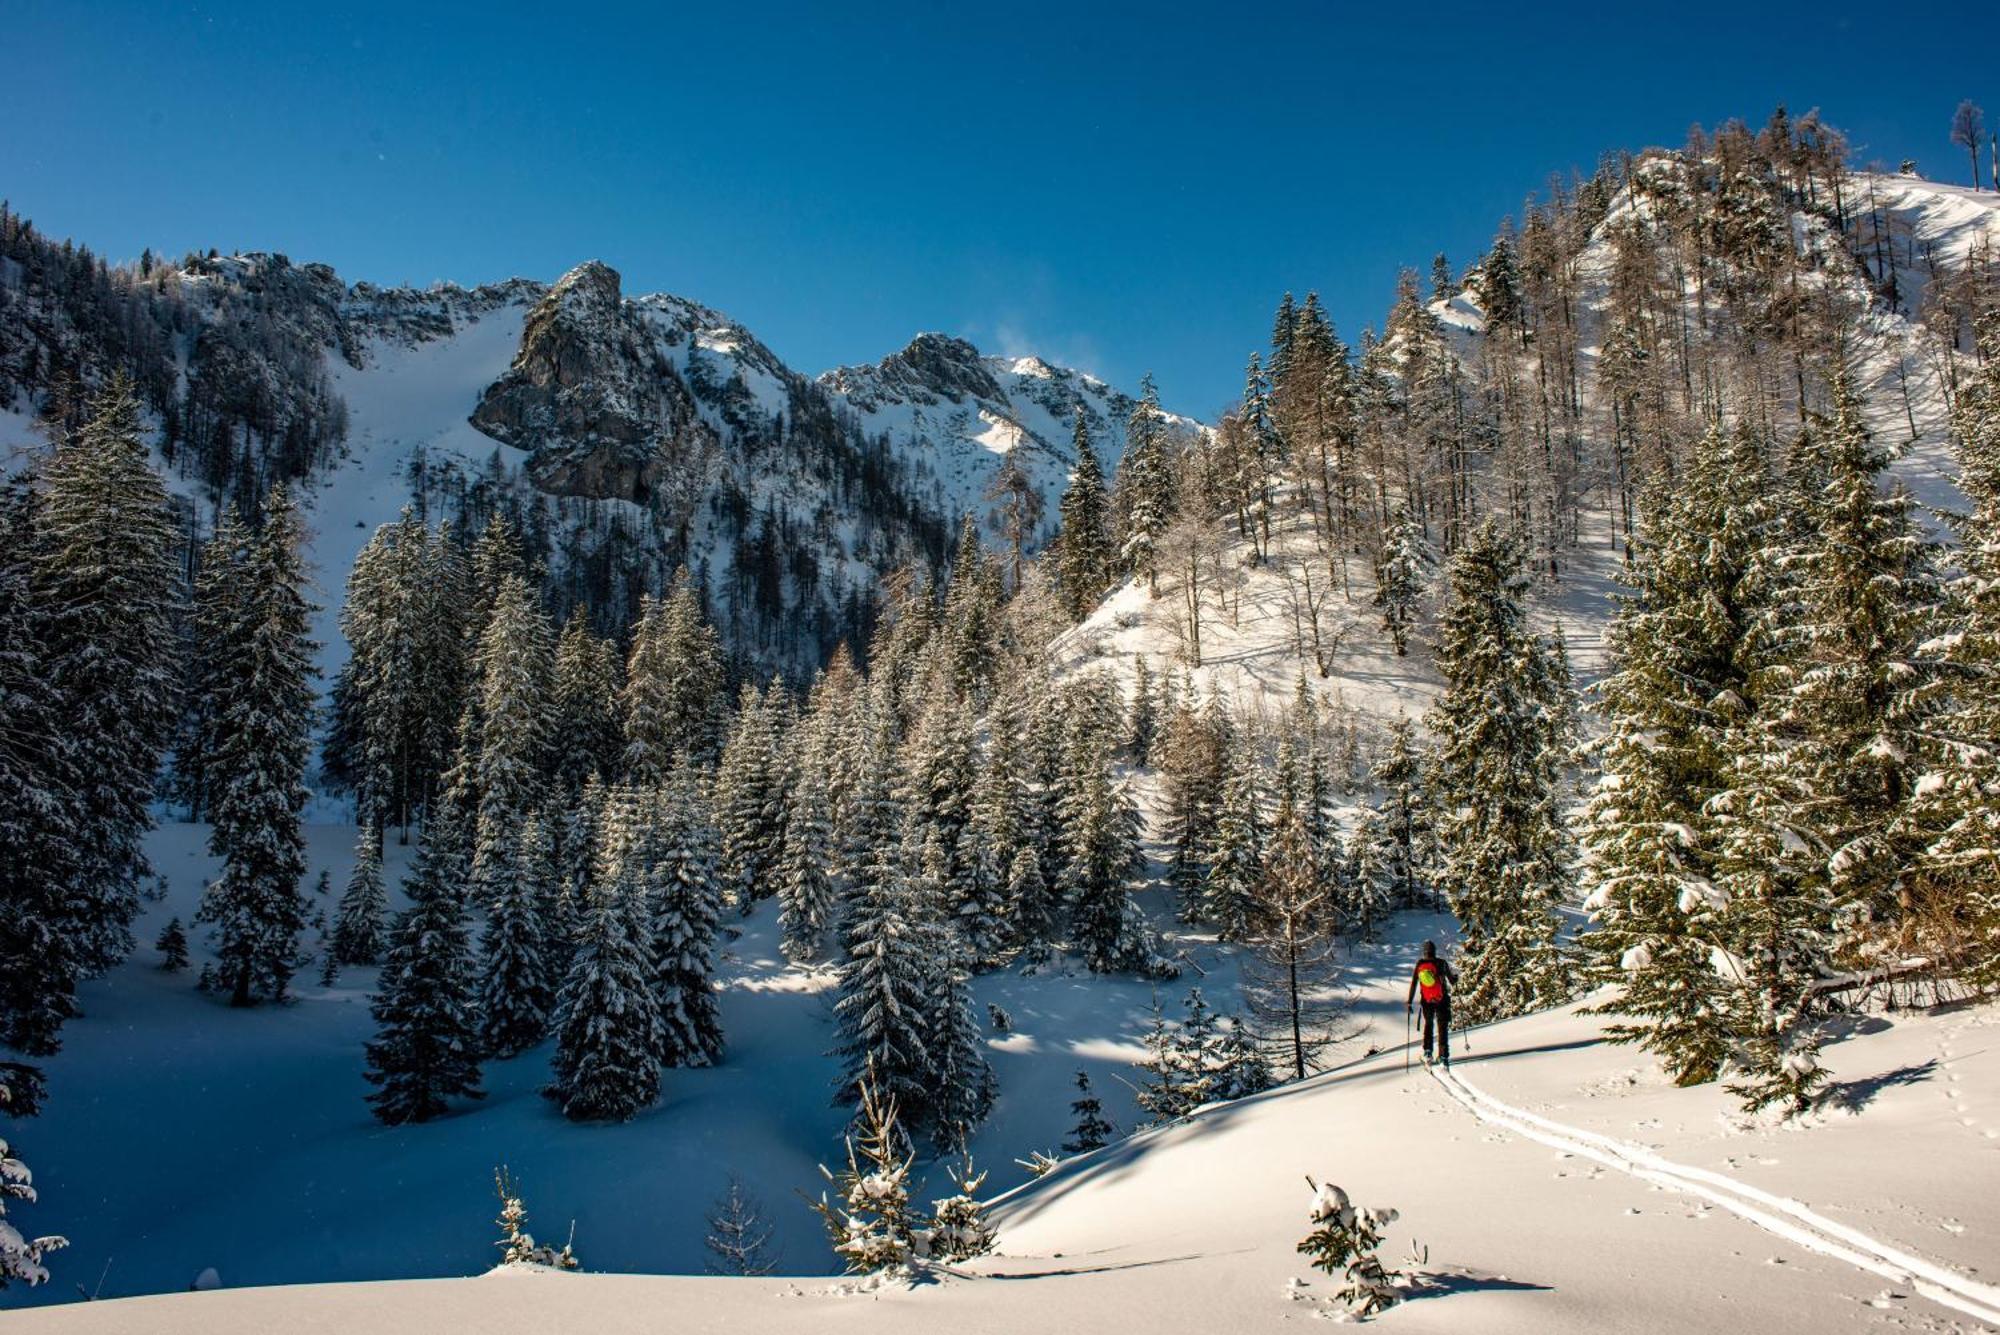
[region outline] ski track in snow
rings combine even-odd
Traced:
[[[1503,1128],[1556,1149],[1584,1157],[1665,1188],[1708,1200],[1745,1220],[1813,1252],[1832,1257],[1911,1289],[1935,1302],[2000,1329],[2000,1287],[1979,1282],[1954,1269],[1929,1262],[1819,1214],[1802,1203],[1762,1190],[1721,1173],[1671,1162],[1645,1148],[1542,1117],[1496,1099],[1451,1070],[1432,1067],[1429,1072],[1450,1097],[1480,1121]]]

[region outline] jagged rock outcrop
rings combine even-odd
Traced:
[[[531,452],[529,471],[537,486],[552,493],[647,502],[667,492],[687,493],[686,482],[704,472],[717,442],[714,431],[701,420],[695,398],[635,307],[621,296],[619,274],[594,259],[568,272],[527,316],[518,353],[506,374],[488,387],[469,420],[484,434]]]
[[[906,347],[871,366],[841,368],[823,375],[822,382],[864,412],[873,411],[887,401],[934,405],[942,401],[959,402],[966,398],[997,400],[1006,396],[977,348],[962,338],[929,332],[917,335]]]

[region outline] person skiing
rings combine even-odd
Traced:
[[[1432,1062],[1434,1024],[1436,1028],[1438,1057],[1444,1068],[1449,1069],[1450,988],[1455,979],[1450,965],[1438,957],[1435,942],[1427,940],[1423,945],[1421,957],[1413,971],[1406,1000],[1406,1015],[1421,997],[1423,1060],[1427,1066]]]

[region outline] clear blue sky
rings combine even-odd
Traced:
[[[1867,158],[1915,157],[1930,174],[1962,181],[1965,162],[1946,137],[1951,109],[1969,95],[2000,116],[2000,8],[1781,5],[1762,15],[1728,8],[1399,4],[796,4],[783,0],[599,8],[581,3],[428,5],[0,3],[0,193],[41,226],[118,258],[199,247],[274,249],[382,283],[553,276],[593,255],[622,271],[628,292],[668,289],[729,311],[802,371],[883,356],[923,328],[962,333],[990,351],[1038,351],[1129,384],[1153,368],[1169,405],[1207,415],[1231,398],[1281,291],[1317,288],[1349,339],[1382,316],[1400,265],[1424,267],[1439,248],[1463,264],[1552,172],[1590,166],[1602,150],[1682,142],[1689,123],[1819,106]]]

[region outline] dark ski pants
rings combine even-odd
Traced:
[[[1440,1060],[1448,1066],[1450,1061],[1449,1039],[1450,1021],[1450,1002],[1445,1000],[1436,1002],[1424,1001],[1420,1003],[1422,1015],[1422,1042],[1424,1057],[1429,1060],[1433,1051],[1433,1027],[1436,1027],[1437,1052]]]

